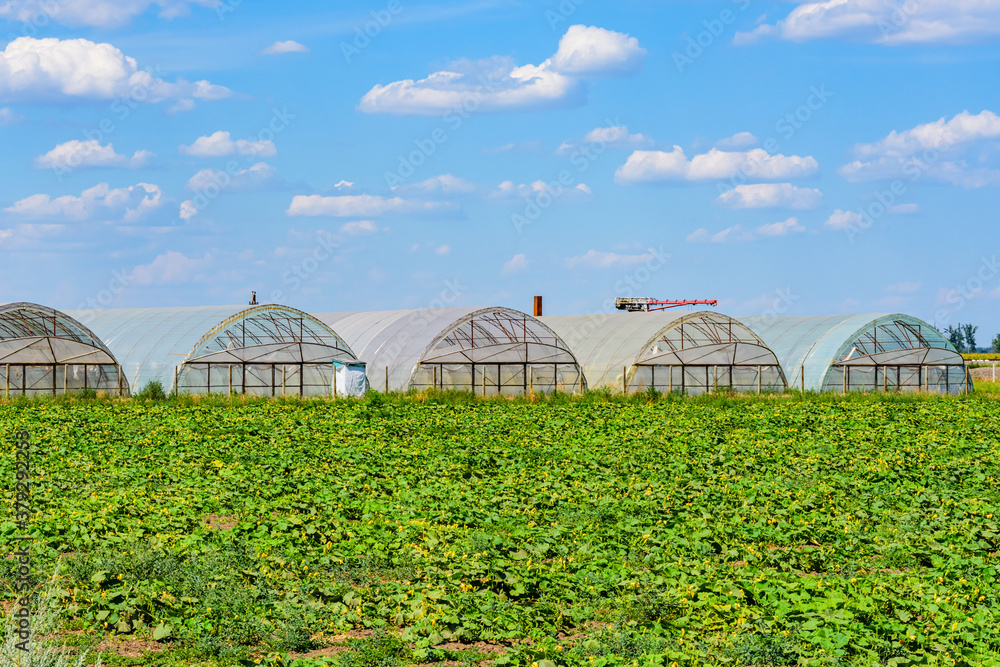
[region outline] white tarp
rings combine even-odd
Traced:
[[[355,363],[345,364],[334,360],[333,364],[334,370],[332,388],[332,393],[336,396],[364,396],[369,388],[365,363]]]

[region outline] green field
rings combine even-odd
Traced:
[[[0,405],[1,469],[9,512],[1,530],[7,551],[13,551],[14,434],[28,428],[33,442],[33,549],[39,586],[59,567],[54,587],[67,631],[96,630],[161,651],[130,659],[106,650],[105,665],[189,664],[402,665],[413,664],[614,665],[1000,665],[1000,482],[1000,402],[987,393],[954,398],[918,396],[612,397],[597,394],[582,398],[480,401],[459,397],[371,397],[362,401],[191,400],[155,402],[95,400],[14,402]],[[10,600],[16,565],[8,558],[1,573]],[[64,634],[67,644],[84,644],[89,634]]]

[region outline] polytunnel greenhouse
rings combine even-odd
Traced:
[[[778,356],[789,378],[789,386],[797,389],[819,391],[928,391],[952,394],[970,391],[971,385],[964,359],[941,333],[931,325],[917,318],[901,314],[852,315],[742,318],[743,322],[765,341]]]
[[[341,393],[359,393],[353,376],[363,372],[356,356],[340,336],[313,316],[292,308],[278,305],[120,309],[69,311],[93,330],[120,361],[131,386],[137,391],[155,380],[166,390],[184,394],[220,393],[265,396],[295,395],[312,396],[331,394],[334,390],[334,376],[341,380]]]
[[[114,355],[90,329],[66,313],[41,305],[21,302],[0,304],[0,387],[6,396],[18,396],[53,395],[82,390],[94,390],[116,395],[129,395],[129,386]]]
[[[438,308],[390,311],[317,314],[318,318],[337,330],[366,363],[371,387],[381,391],[406,391],[412,389],[467,390],[479,395],[522,395],[530,392],[579,391],[586,387],[583,376],[572,351],[552,330],[537,319],[519,311],[498,307],[484,308]]]
[[[740,391],[783,391],[786,387],[785,379],[776,355],[752,332],[738,321],[721,314],[706,311],[688,312],[655,311],[634,313],[610,313],[564,316],[547,316],[540,318],[566,341],[581,362],[588,385],[592,388],[604,387],[629,393],[654,389],[661,392],[678,392],[695,395],[725,387]]]

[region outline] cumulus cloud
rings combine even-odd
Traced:
[[[734,40],[735,44],[748,44],[770,35],[797,42],[827,38],[890,45],[901,45],[919,43],[967,43],[1000,35],[1000,3],[995,0],[923,0],[912,2],[898,2],[894,0],[825,0],[818,2],[799,3],[785,18],[771,24],[764,23],[751,32],[737,34]]]
[[[262,55],[273,55],[291,53],[306,53],[311,50],[304,45],[295,41],[290,40],[286,41],[277,41],[260,52]]]
[[[198,208],[192,200],[186,200],[181,203],[179,213],[180,220],[190,220],[196,217],[198,213]]]
[[[101,145],[98,140],[71,140],[57,146],[45,154],[35,159],[34,164],[37,168],[50,168],[62,171],[68,171],[76,168],[87,167],[105,167],[138,168],[148,164],[154,154],[146,150],[138,150],[130,157],[126,155],[116,153],[111,142],[106,146]]]
[[[827,227],[837,230],[851,229],[857,227],[862,220],[862,216],[859,212],[836,209],[824,223]]]
[[[356,236],[371,235],[376,233],[381,230],[374,221],[368,220],[362,220],[358,221],[353,221],[346,223],[340,227],[340,232],[347,235]]]
[[[374,195],[364,194],[360,195],[329,196],[313,195],[296,195],[286,213],[291,216],[371,217],[376,217],[388,214],[427,214],[454,210],[454,205],[446,202],[426,202],[404,199],[399,197],[387,198]]]
[[[854,182],[907,177],[912,179],[923,177],[969,188],[1000,184],[1000,170],[987,166],[969,166],[967,158],[969,151],[1000,139],[1000,117],[988,110],[973,115],[966,110],[947,120],[943,118],[901,132],[894,130],[878,142],[856,145],[853,150],[856,159],[840,168],[839,172],[846,180]]]
[[[754,241],[762,237],[780,237],[805,231],[805,227],[800,224],[798,219],[793,216],[784,221],[761,225],[752,231],[744,228],[738,224],[713,234],[704,229],[699,229],[685,237],[688,242],[701,242],[718,243]]]
[[[451,249],[450,245],[445,244],[435,248],[435,253],[441,256],[445,256],[450,254],[452,249]]]
[[[592,191],[586,184],[580,183],[571,188],[564,188],[557,184],[548,183],[542,180],[537,180],[529,184],[519,184],[509,180],[502,182],[487,194],[490,199],[511,199],[535,197],[544,193],[548,193],[554,197],[557,196],[566,201],[576,198],[586,197],[590,195]]]
[[[202,169],[189,179],[185,187],[189,190],[202,192],[212,188],[217,188],[221,191],[226,190],[238,191],[257,190],[267,185],[274,183],[277,176],[277,168],[260,161],[247,169],[231,173],[217,169]]]
[[[583,83],[586,78],[626,74],[634,71],[640,66],[645,54],[634,37],[601,28],[575,25],[570,27],[560,41],[557,54],[540,64],[517,66],[510,58],[496,57],[474,61],[459,61],[451,64],[448,69],[436,72],[421,80],[408,79],[375,86],[361,98],[359,108],[362,112],[431,115],[438,115],[455,109],[495,111],[534,109],[579,103],[584,95]]]
[[[0,55],[0,102],[42,104],[72,101],[87,102],[128,98],[155,103],[173,99],[219,100],[231,96],[231,90],[204,80],[191,83],[180,79],[175,83],[167,82],[140,68],[134,58],[128,57],[111,44],[79,39],[62,40],[54,38],[39,39],[20,37],[8,43]]]
[[[136,266],[131,273],[134,284],[141,286],[172,284],[192,282],[203,280],[205,271],[212,263],[212,256],[207,253],[203,258],[189,257],[177,251],[169,251],[158,256],[148,264]]]
[[[147,213],[162,206],[164,202],[163,194],[159,186],[142,182],[125,188],[112,189],[107,183],[101,183],[82,192],[80,196],[67,195],[53,198],[46,194],[36,194],[16,202],[4,210],[15,215],[33,218],[63,218],[76,221],[84,221],[103,215],[121,216],[122,221],[130,222],[137,221]]]
[[[414,184],[397,186],[391,189],[398,194],[411,194],[428,195],[442,197],[453,197],[462,196],[474,193],[477,189],[476,185],[464,179],[448,174],[442,174]]]
[[[731,136],[716,142],[715,147],[724,150],[745,148],[756,145],[760,142],[757,137],[751,133],[743,131],[735,134]]]
[[[551,67],[560,73],[595,76],[600,76],[638,71],[647,52],[639,44],[636,38],[620,33],[600,28],[581,25],[572,25],[560,40],[557,52],[551,60]]]
[[[501,274],[506,276],[521,272],[527,269],[529,263],[524,253],[520,253],[515,255],[508,261],[503,264],[501,268]]]
[[[777,207],[797,209],[809,209],[816,208],[821,203],[822,195],[819,190],[810,188],[798,188],[789,183],[740,185],[731,190],[721,194],[717,199],[719,203],[725,206],[738,209],[751,208],[773,208]]]
[[[228,131],[217,131],[211,135],[199,137],[189,146],[181,145],[178,150],[180,154],[199,157],[222,157],[235,155],[261,157],[272,157],[277,154],[276,147],[273,141],[240,139],[234,141]]]
[[[587,133],[580,141],[564,141],[557,151],[560,154],[569,154],[588,144],[603,144],[608,147],[632,149],[650,147],[655,143],[652,139],[642,134],[631,134],[626,126],[608,126],[596,128]]]
[[[680,146],[674,146],[671,152],[637,150],[630,155],[625,164],[616,171],[615,182],[626,184],[671,180],[685,180],[689,181],[728,179],[743,173],[749,178],[765,180],[804,177],[815,173],[818,169],[818,162],[812,157],[773,155],[759,148],[748,151],[724,151],[714,148],[689,160]]]
[[[564,259],[567,268],[609,268],[628,267],[646,263],[659,258],[652,250],[642,254],[620,254],[612,252],[592,250],[583,255]]]
[[[164,18],[172,19],[187,14],[192,5],[197,5],[207,8],[217,8],[220,0],[59,0],[55,3],[51,0],[7,0],[0,5],[0,18],[31,23],[37,22],[39,16],[44,16],[49,20],[71,27],[81,27],[118,28],[128,25],[134,18],[143,14],[153,6],[160,8],[159,15]]]
[[[786,236],[791,234],[805,232],[805,227],[801,225],[796,217],[791,217],[784,221],[766,224],[757,228],[756,232],[761,236],[774,237]]]

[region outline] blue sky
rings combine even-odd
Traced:
[[[607,310],[614,295],[719,299],[721,312],[738,315],[903,311],[942,325],[973,321],[983,346],[1000,330],[1000,251],[994,230],[1000,149],[1000,1],[846,0],[827,2],[596,0],[340,3],[215,0],[10,0],[0,6],[5,45],[0,57],[0,125],[5,165],[0,194],[0,285],[7,301],[33,301],[60,308],[243,303],[255,289],[259,297],[316,312],[454,305],[503,305],[529,310],[533,294],[545,295],[547,315]]]

